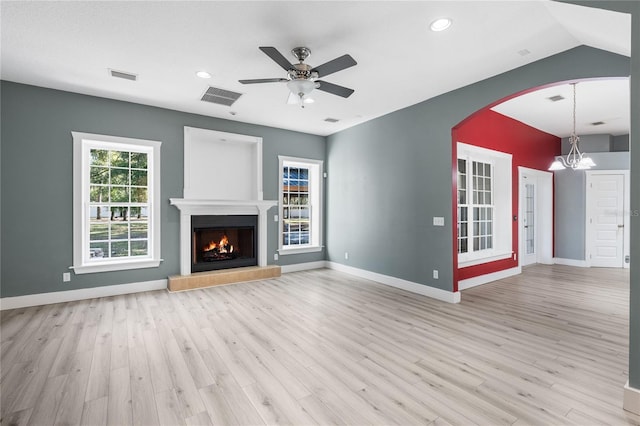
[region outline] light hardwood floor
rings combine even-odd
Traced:
[[[287,274],[277,279],[172,294],[159,291],[6,311],[1,316],[1,424],[172,425],[229,424],[438,424],[519,424],[638,424],[639,419],[621,409],[628,364],[628,272],[623,270],[591,269],[537,265],[526,268],[524,274],[464,291],[461,304],[448,304],[330,270],[318,270]]]

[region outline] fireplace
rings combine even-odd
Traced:
[[[258,217],[254,215],[193,215],[191,219],[192,236],[191,241],[191,272],[199,272],[257,265],[257,227]]]

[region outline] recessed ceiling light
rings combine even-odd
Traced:
[[[430,28],[431,30],[436,32],[443,31],[447,29],[451,26],[452,22],[453,21],[449,18],[440,18],[435,20],[430,24]]]
[[[211,74],[205,71],[199,71],[195,74],[200,78],[207,79],[211,78]]]

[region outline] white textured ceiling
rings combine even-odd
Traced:
[[[630,91],[628,77],[619,79],[593,80],[580,81],[576,85],[576,130],[578,135],[597,134],[621,135],[629,133],[630,123]],[[510,117],[548,133],[561,137],[568,137],[571,131],[573,119],[573,90],[570,84],[561,84],[549,87],[527,93],[509,100],[493,107],[494,111]],[[554,102],[548,98],[561,95],[564,99]]]
[[[326,135],[582,44],[628,55],[630,50],[630,17],[623,14],[546,1],[378,1],[372,2],[254,1],[209,1],[54,2],[1,1],[1,79],[134,102],[217,117],[317,134]],[[313,50],[306,62],[316,66],[348,52],[359,64],[326,77],[327,81],[355,89],[355,94],[346,99],[315,90],[315,103],[304,108],[286,104],[288,90],[284,84],[242,85],[237,79],[285,77],[285,72],[257,48],[272,45],[293,62],[289,50],[302,45]],[[199,101],[209,85],[244,94],[231,108]],[[428,29],[430,21],[443,15],[454,19],[450,30],[436,34]],[[138,74],[137,83],[110,77],[108,68]],[[207,81],[194,76],[199,69],[209,71],[213,77]],[[335,124],[323,121],[329,117],[341,120]]]

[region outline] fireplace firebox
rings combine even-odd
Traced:
[[[258,265],[256,252],[257,242],[257,216],[249,215],[201,215],[191,217],[192,237],[192,259],[191,272],[199,272],[240,267]]]

